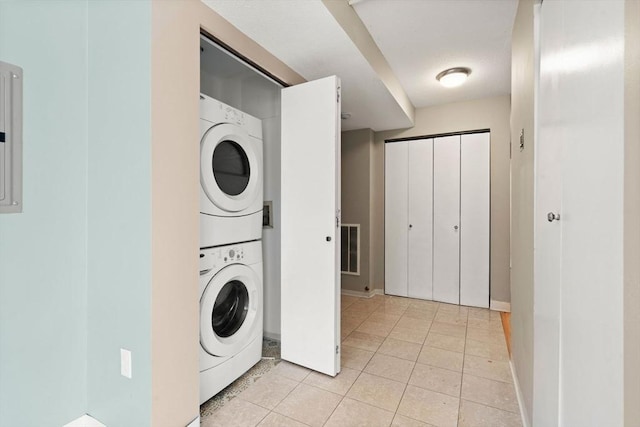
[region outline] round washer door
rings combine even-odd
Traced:
[[[232,124],[224,123],[210,127],[205,131],[201,141],[201,184],[209,199],[220,209],[231,212],[237,212],[249,207],[256,198],[259,193],[258,181],[261,173],[258,157],[251,144],[249,135],[244,129]]]
[[[216,356],[230,356],[236,354],[254,338],[259,321],[259,301],[260,295],[259,280],[256,274],[246,265],[237,264],[226,267],[212,277],[204,291],[200,303],[200,339],[202,347],[210,354]]]

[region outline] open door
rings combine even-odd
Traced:
[[[282,359],[334,377],[340,370],[340,271],[339,267],[340,239],[340,80],[333,76],[283,89],[281,101],[282,114],[281,145],[281,349]]]

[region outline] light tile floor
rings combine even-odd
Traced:
[[[514,427],[521,426],[518,405],[511,376],[508,354],[499,312],[399,297],[378,296],[368,299],[342,296],[342,371],[335,379],[283,361],[231,401],[201,421],[203,427],[302,426],[326,426],[339,427],[362,426]]]

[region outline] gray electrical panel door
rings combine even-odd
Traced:
[[[0,213],[17,213],[22,212],[22,79],[22,68],[0,61]]]

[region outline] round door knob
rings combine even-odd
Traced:
[[[453,228],[455,228],[453,229],[457,231],[459,228],[458,224],[457,226],[456,224]]]
[[[412,224],[409,224],[409,228],[411,229],[413,227]]]
[[[547,215],[547,219],[549,222],[553,222],[555,219],[556,221],[560,219],[560,215],[552,212],[549,212]]]
[[[329,236],[327,236],[326,239],[327,242],[330,242],[331,241],[331,237]]]

